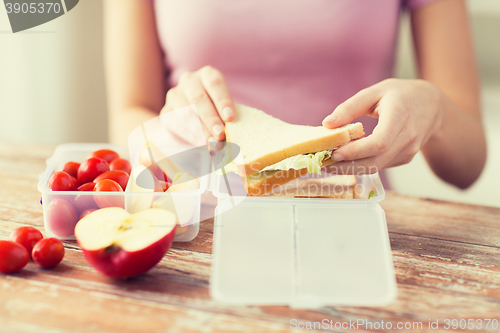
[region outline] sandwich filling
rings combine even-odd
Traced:
[[[293,156],[285,159],[272,165],[266,167],[259,172],[272,171],[278,171],[283,170],[285,171],[290,169],[301,170],[307,167],[308,173],[312,173],[321,174],[321,169],[323,161],[328,160],[332,154],[332,150],[325,150],[320,152]],[[229,154],[226,154],[226,158],[222,161],[221,165],[224,167],[219,171],[224,174],[231,172],[237,173],[237,169],[236,165],[233,161],[226,163],[229,158]]]

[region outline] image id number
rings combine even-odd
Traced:
[[[49,12],[58,13],[61,11],[61,7],[60,3],[26,3],[19,4],[21,3],[6,3],[6,9],[8,14],[13,13],[33,13],[31,14],[38,13],[51,13]]]
[[[497,319],[467,319],[469,320],[463,319],[455,319],[449,320],[451,319],[444,319],[444,329],[470,329],[468,330],[477,329],[489,329],[487,328],[496,329],[500,326]]]

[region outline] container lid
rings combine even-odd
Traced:
[[[312,308],[328,305],[340,305],[377,306],[384,305],[395,299],[397,291],[390,246],[384,212],[378,204],[365,201],[353,204],[327,199],[297,199],[293,204],[289,200],[252,202],[252,198],[248,198],[231,207],[231,200],[224,200],[216,209],[213,246],[213,258],[210,291],[213,298],[221,302],[242,305],[289,305],[293,307]]]

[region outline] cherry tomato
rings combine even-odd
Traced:
[[[95,209],[99,208],[95,202],[93,195],[87,194],[80,194],[75,197],[73,201],[73,205],[78,214],[88,209]],[[78,187],[78,191],[85,192],[89,192],[94,190],[95,184],[94,182],[91,182],[83,184],[82,185]]]
[[[81,185],[76,189],[79,191],[93,191],[94,188],[96,184],[94,183],[96,182],[89,182]]]
[[[58,237],[68,237],[74,235],[74,228],[78,220],[78,215],[73,206],[67,200],[60,198],[56,198],[51,201],[47,208],[46,214],[46,218],[48,229]]]
[[[171,185],[167,182],[165,181],[161,181],[160,179],[159,183],[162,190],[164,193],[170,186]]]
[[[64,256],[65,250],[63,245],[61,241],[55,238],[46,238],[38,242],[33,249],[32,254],[33,260],[38,264],[43,267],[48,268],[54,267],[59,264],[62,260]]]
[[[83,193],[76,196],[73,201],[73,206],[77,213],[77,214],[81,214],[84,210],[91,209],[98,209],[99,207],[96,203],[93,194],[87,193]]]
[[[108,163],[103,159],[92,157],[83,162],[80,166],[78,170],[78,180],[80,184],[85,184],[83,183],[91,182],[99,175],[104,172],[109,171],[109,167]]]
[[[118,159],[114,159],[109,165],[111,171],[117,170],[121,170],[126,172],[126,173],[130,175],[132,167],[131,168],[131,163],[126,159],[120,158],[116,158]]]
[[[97,204],[100,208],[111,207],[119,207],[124,208],[124,195],[112,195],[94,194],[94,199]],[[110,179],[103,179],[96,183],[94,190],[96,192],[108,191],[115,192],[123,192],[122,188],[117,182]]]
[[[70,177],[72,178],[74,185],[75,189],[77,189],[80,185],[80,184],[77,178],[76,178],[72,176]]]
[[[24,246],[18,243],[4,240],[0,240],[0,272],[5,273],[10,273],[18,271],[22,269],[29,262],[30,256],[28,252]]]
[[[148,168],[159,181],[163,181],[171,183],[172,181],[172,180],[168,178],[168,177],[158,164],[151,164]]]
[[[9,236],[9,240],[20,244],[25,247],[28,253],[31,254],[32,248],[39,240],[43,239],[42,233],[37,229],[33,227],[26,226],[24,227],[20,227],[14,230]]]
[[[80,163],[69,161],[71,162],[68,162],[64,165],[63,170],[64,171],[70,175],[75,178],[77,178],[77,173],[80,166]]]
[[[124,191],[126,187],[129,179],[129,174],[124,171],[120,170],[116,170],[112,171],[108,171],[101,174],[93,180],[97,184],[100,180],[107,179],[113,180],[119,184]]]
[[[102,149],[93,152],[87,157],[89,158],[94,157],[106,160],[109,163],[115,159],[120,158],[119,154],[112,150],[108,149]]]
[[[60,171],[53,173],[50,178],[48,183],[49,187],[52,191],[72,191],[76,190],[76,185],[72,177],[67,173],[63,171]]]
[[[98,210],[96,209],[87,209],[83,211],[80,215],[79,220],[83,219],[84,217],[88,215],[94,211]]]

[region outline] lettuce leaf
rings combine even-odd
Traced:
[[[327,159],[331,158],[332,150],[325,150],[312,154],[298,155],[287,158],[277,163],[267,167],[261,171],[282,170],[287,170],[292,169],[299,170],[304,168],[308,168],[308,173],[312,173],[321,174],[321,170],[322,162]]]
[[[312,173],[321,174],[321,170],[322,162],[330,158],[332,154],[332,150],[325,150],[312,154],[298,155],[287,158],[279,162],[265,168],[260,172],[268,171],[287,170],[292,169],[299,170],[304,168],[308,168],[308,173]],[[226,164],[226,161],[230,158],[224,158],[220,165],[226,165],[218,171],[218,174],[221,175],[231,172],[237,173],[237,169],[236,164],[232,161]]]

